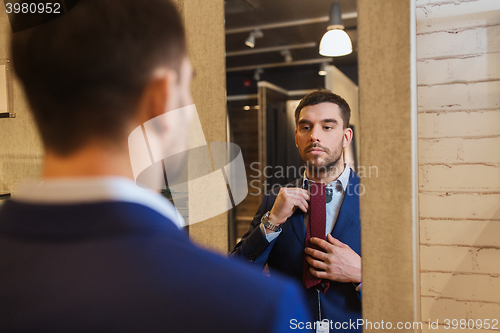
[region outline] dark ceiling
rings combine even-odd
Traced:
[[[308,64],[309,60],[323,59],[327,61],[332,59],[328,57],[322,57],[318,52],[320,40],[326,30],[327,22],[310,23],[262,30],[264,37],[256,39],[255,48],[251,49],[244,44],[252,27],[301,20],[324,18],[329,15],[330,7],[333,0],[225,0],[226,44],[226,65],[228,72],[228,82],[231,77],[242,77],[250,75],[255,69],[232,71],[236,67],[284,63],[284,59],[279,50],[267,52],[231,56],[231,52],[257,50],[264,48],[303,44],[313,45],[306,48],[291,49],[292,63],[298,61],[305,62],[301,65],[271,68],[264,68],[264,73],[271,74],[285,69],[291,72],[309,70],[317,72],[321,64],[312,62]],[[353,53],[347,56],[333,58],[333,62],[338,68],[357,68],[357,25],[356,0],[339,0],[343,14],[353,18],[343,20],[345,28],[353,43]],[[236,28],[248,28],[246,32],[229,33]],[[357,82],[357,69],[355,77]]]

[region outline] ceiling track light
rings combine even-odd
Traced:
[[[290,49],[287,48],[280,51],[281,55],[284,57],[284,61],[287,63],[289,63],[293,61],[293,57],[292,57]]]
[[[348,55],[348,54],[352,53],[352,43],[348,35],[344,30],[344,26],[342,22],[341,11],[340,5],[336,0],[331,6],[330,19],[327,31],[323,36],[320,43],[319,51],[320,55],[325,56],[332,56],[332,57]]]
[[[326,66],[329,64],[325,62],[323,62],[320,67],[320,70],[318,71],[318,75],[322,76],[326,76],[327,75]]]
[[[245,42],[245,45],[251,48],[254,48],[255,46],[255,39],[257,38],[261,38],[263,37],[263,33],[258,27],[251,32],[250,33]]]
[[[259,81],[261,80],[261,76],[260,75],[264,73],[264,70],[262,68],[258,68],[254,71],[254,75],[253,77],[255,81]]]

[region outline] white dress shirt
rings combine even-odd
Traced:
[[[31,181],[22,183],[12,199],[21,203],[36,204],[66,204],[71,205],[85,203],[116,202],[128,202],[142,205],[152,209],[166,217],[179,227],[185,226],[185,221],[170,201],[161,195],[150,190],[142,188],[137,185],[130,179],[123,177],[112,176],[108,177],[50,178],[37,181]]]
[[[327,184],[326,188],[332,190],[332,197],[331,201],[326,204],[326,235],[332,232],[338,217],[348,183],[350,175],[350,167],[346,164],[344,170],[342,173],[337,179]],[[268,241],[269,243],[277,237],[278,237],[281,231],[266,233],[266,230],[263,224],[261,222],[260,228],[263,233]],[[303,182],[303,189],[306,182],[312,182],[307,177],[306,173],[304,173]],[[306,227],[308,222],[309,213],[304,213],[304,221]]]

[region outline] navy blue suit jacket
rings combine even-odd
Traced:
[[[291,332],[290,320],[309,321],[300,286],[287,280],[266,278],[259,270],[201,249],[191,243],[186,235],[165,217],[152,209],[136,203],[115,202],[69,205],[37,205],[8,201],[0,210],[0,332],[228,332]]]
[[[263,268],[267,262],[272,276],[273,271],[278,271],[298,280],[302,284],[302,277],[305,240],[304,213],[299,208],[282,226],[282,232],[276,239],[269,243],[262,233],[259,227],[261,218],[266,212],[270,211],[276,199],[278,192],[272,190],[267,193],[252,222],[249,230],[235,248],[231,255],[241,256]],[[361,294],[355,291],[355,286],[351,283],[345,283],[330,281],[330,287],[325,294],[320,294],[321,299],[322,319],[327,319],[337,323],[354,322],[361,317]],[[332,232],[333,237],[350,246],[354,251],[360,255],[360,226],[359,203],[359,177],[351,170],[348,184],[336,223]],[[318,296],[315,288],[310,288],[306,293],[309,305],[318,320]],[[351,324],[349,328],[340,330],[344,332],[361,332],[361,327],[353,329]],[[302,178],[286,186],[291,187],[302,187]]]

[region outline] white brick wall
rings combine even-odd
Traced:
[[[421,218],[420,223],[420,239],[421,245],[451,245],[449,244],[493,248],[500,248],[500,222],[486,219],[482,220],[462,219],[451,218],[447,219],[425,218]],[[430,258],[427,256],[422,256],[422,264]]]
[[[417,57],[419,152],[419,190],[421,281],[421,295],[422,319],[425,323],[439,321],[439,330],[430,329],[424,324],[423,332],[450,332],[444,328],[445,319],[500,319],[500,0],[417,0]],[[484,329],[470,332],[492,332]]]
[[[443,191],[468,192],[480,190],[486,192],[493,192],[500,188],[500,173],[497,166],[492,165],[476,164],[434,165],[424,165],[419,168],[419,183],[421,192],[436,192]]]
[[[496,80],[500,79],[500,53],[491,53],[487,54],[481,54],[454,58],[433,60],[422,60],[418,62],[417,68],[420,86],[442,84],[479,82],[489,80]]]
[[[483,111],[469,112],[471,111],[445,112],[441,111],[437,112],[420,113],[418,116],[419,138],[422,139],[442,138],[479,137],[491,137],[500,136],[500,114],[497,109],[489,111]],[[500,65],[500,57],[498,60]]]
[[[444,324],[446,319],[455,319],[457,313],[465,314],[464,319],[468,320],[472,319],[476,321],[485,319],[498,318],[498,313],[500,313],[500,304],[471,301],[463,302],[448,298],[440,298],[423,296],[421,300],[422,308],[423,310],[421,314],[423,321],[427,323],[431,317],[433,322],[439,319],[439,322]],[[462,332],[492,332],[492,330],[461,330],[445,329],[444,325],[440,325],[438,330],[434,329],[429,330],[428,325],[424,324],[423,333]],[[475,316],[480,313],[479,317]]]
[[[500,87],[500,81],[494,81],[490,82],[479,82],[463,83],[427,86],[418,86],[418,111],[452,111],[475,110],[488,110],[492,109],[497,110],[500,106],[500,94],[498,94]]]
[[[500,136],[496,137],[487,137],[442,138],[432,139],[419,138],[419,164],[429,164],[442,163],[449,164],[478,163],[496,166],[500,165],[500,149],[493,149],[500,147]]]
[[[500,262],[497,257],[500,250],[495,248],[489,248],[462,246],[451,246],[421,245],[421,255],[427,259],[422,262],[421,268],[422,272],[438,272],[473,273],[480,273],[489,272],[487,274],[500,275]]]
[[[496,302],[500,299],[500,277],[487,274],[466,274],[439,272],[422,272],[421,277],[422,296],[429,296],[444,297],[464,301],[473,301]],[[460,316],[454,319],[461,319],[466,317],[458,313],[454,316]]]

